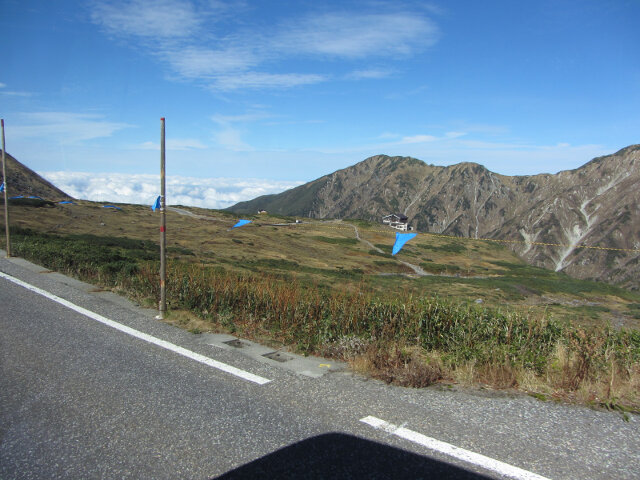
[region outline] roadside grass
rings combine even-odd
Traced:
[[[229,231],[239,217],[228,212],[189,207],[181,207],[201,218],[188,217],[171,211],[167,212],[168,231],[167,244],[170,254],[185,261],[218,265],[239,272],[252,271],[277,275],[287,272],[299,280],[329,288],[353,290],[363,282],[368,289],[384,294],[408,290],[417,295],[435,291],[441,297],[469,303],[481,298],[486,306],[507,306],[519,311],[531,311],[589,325],[610,322],[615,325],[640,328],[639,309],[628,308],[627,304],[640,304],[640,294],[598,282],[587,282],[525,264],[504,245],[438,235],[421,234],[409,242],[397,256],[390,256],[395,231],[374,223],[359,221],[319,221],[304,219],[303,223],[285,227],[267,226],[283,220],[269,215],[250,215],[253,224]],[[117,204],[122,210],[106,209],[97,202],[75,201],[76,205],[57,205],[52,208],[35,208],[24,205],[12,206],[12,225],[48,233],[125,237],[143,240],[158,240],[159,215],[146,206]],[[421,266],[433,276],[424,278],[405,278],[413,272],[398,260],[403,260]],[[284,260],[298,263],[301,268],[282,269],[283,264],[268,264],[268,260]],[[358,228],[362,238],[383,249],[384,254],[355,239],[354,226]],[[342,276],[337,272],[352,272]]]
[[[523,264],[506,248],[470,242],[463,251],[458,247],[464,240],[420,236],[405,247],[409,262],[458,266],[456,275],[411,278],[394,256],[371,254],[371,247],[355,240],[352,226],[323,222],[310,222],[290,227],[260,226],[259,222],[272,222],[268,217],[257,217],[255,225],[229,231],[236,217],[203,210],[210,221],[169,214],[169,279],[167,283],[171,322],[193,332],[222,331],[286,345],[301,353],[326,355],[351,362],[355,369],[397,385],[420,386],[438,382],[520,389],[539,396],[596,405],[607,409],[640,410],[640,334],[637,329],[612,328],[601,318],[623,311],[631,320],[640,310],[640,295],[598,282],[586,282]],[[49,208],[45,216],[33,207],[14,208],[13,254],[131,296],[143,304],[155,305],[158,294],[158,244],[147,239],[157,237],[157,219],[143,206],[123,206],[123,211],[106,211],[97,205],[82,201],[78,208]],[[361,236],[390,253],[392,234],[375,226],[359,226]]]
[[[636,411],[640,410],[640,333],[636,330],[615,330],[609,327],[587,328],[547,318],[538,319],[512,312],[406,293],[382,296],[364,288],[356,291],[324,290],[301,284],[294,277],[283,279],[259,273],[241,273],[176,259],[169,261],[167,288],[171,322],[197,333],[210,330],[223,331],[258,339],[267,338],[306,354],[328,355],[352,362],[355,369],[394,384],[421,387],[437,382],[453,382],[469,385],[486,384],[495,388],[519,388],[556,398],[607,407]],[[78,275],[82,278],[133,296],[144,302],[158,297],[157,262],[150,258],[157,254],[155,243],[138,240],[87,235],[61,236],[17,229],[13,234],[15,254],[35,260],[47,267]],[[294,264],[278,262],[288,268]]]
[[[631,303],[627,305],[627,308],[629,312],[633,317],[633,318],[640,319],[640,303]]]
[[[154,242],[118,237],[101,237],[89,234],[80,234],[64,236],[48,234],[40,234],[28,229],[17,228],[12,230],[12,248],[18,255],[35,260],[52,269],[71,274],[89,278],[97,274],[98,281],[102,276],[109,277],[113,274],[133,275],[138,272],[139,261],[158,259],[159,247]]]
[[[257,272],[275,275],[289,274],[300,282],[313,284],[323,288],[353,290],[363,288],[383,294],[408,291],[416,295],[433,294],[465,303],[482,300],[484,306],[503,307],[587,325],[610,323],[616,326],[640,328],[640,310],[632,305],[640,303],[640,294],[603,283],[577,280],[563,274],[527,265],[502,244],[436,235],[421,234],[406,245],[398,256],[390,256],[395,231],[380,225],[362,221],[319,221],[304,219],[303,223],[284,227],[267,226],[283,220],[269,215],[250,215],[253,224],[229,231],[239,217],[228,212],[189,207],[181,208],[199,216],[199,219],[167,211],[168,229],[167,244],[170,255],[185,261],[221,266],[237,272]],[[27,205],[11,205],[12,225],[47,233],[124,237],[141,240],[158,239],[158,215],[145,206],[116,204],[122,210],[106,209],[96,202],[76,201],[74,205],[57,205],[51,208],[37,208]],[[398,260],[408,261],[432,274],[428,277],[410,278],[412,270]],[[358,228],[362,238],[384,250],[383,254],[355,239],[354,226]],[[288,265],[280,260],[297,263]]]

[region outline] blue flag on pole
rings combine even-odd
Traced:
[[[418,235],[415,233],[402,233],[396,232],[396,239],[395,243],[393,247],[392,254],[393,255],[397,254],[403,247],[407,242]]]
[[[5,186],[4,182],[3,181],[1,185],[0,183],[0,192],[4,192]]]
[[[161,196],[158,196],[156,200],[152,206],[151,205],[151,209],[155,212],[156,210],[161,208]]]
[[[243,226],[252,222],[249,220],[240,219],[233,227],[231,227],[232,229],[235,228]]]

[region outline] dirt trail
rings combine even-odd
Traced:
[[[359,231],[356,225],[345,223],[345,225],[349,225],[353,228],[355,232],[355,236],[357,240],[364,243],[372,249],[380,253],[386,253],[379,248],[375,246],[370,242],[360,237]],[[397,261],[410,268],[414,271],[416,275],[421,276],[429,276],[433,274],[428,273],[418,266],[401,260],[396,259]]]
[[[174,207],[167,207],[167,210],[178,214],[195,218],[205,220],[212,221],[216,222],[221,221],[220,219],[208,216],[203,215],[195,214],[187,210],[182,209]]]

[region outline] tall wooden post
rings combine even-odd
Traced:
[[[8,185],[6,172],[5,141],[4,119],[0,121],[1,125],[2,147],[2,170],[4,186],[3,192],[4,196],[4,214],[5,220],[6,242],[6,256],[7,258],[11,256],[10,236],[9,225],[8,195]]]
[[[164,318],[164,314],[166,311],[166,203],[165,180],[165,119],[164,116],[161,120],[161,183],[160,234],[160,254],[161,258],[160,265],[160,286],[161,288],[159,308],[159,318]]]

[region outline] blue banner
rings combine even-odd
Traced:
[[[243,226],[252,222],[249,220],[240,219],[233,227],[231,227],[232,229],[235,228]]]
[[[407,242],[418,235],[415,233],[402,233],[396,232],[396,240],[392,251],[392,255],[396,255],[403,247]]]

